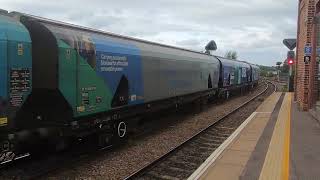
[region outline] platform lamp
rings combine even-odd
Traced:
[[[205,47],[205,53],[210,55],[212,53],[209,51],[216,51],[217,50],[217,46],[215,41],[213,40],[211,40]]]

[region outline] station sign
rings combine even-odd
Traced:
[[[287,59],[295,59],[295,51],[288,51],[287,55]]]
[[[304,51],[304,53],[307,57],[307,55],[311,55],[312,53],[312,47],[310,46],[305,46]]]
[[[317,54],[319,57],[320,53],[320,47],[317,47]]]
[[[285,39],[284,38],[283,43],[289,50],[294,50],[292,49],[296,48],[296,43],[297,45],[296,40],[297,39]]]
[[[304,56],[304,61],[306,64],[310,63],[311,59],[311,56]]]

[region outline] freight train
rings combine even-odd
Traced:
[[[229,98],[230,93],[240,90],[244,91],[257,85],[259,78],[259,67],[242,61],[236,61],[204,53],[123,36],[16,12],[1,12],[0,19],[0,137],[1,153],[12,152],[18,153],[32,149],[42,142],[55,144],[58,149],[64,147],[66,140],[82,138],[94,134],[103,142],[108,142],[112,139],[121,140],[127,136],[128,124],[136,118],[144,114],[171,108],[176,108],[184,104],[197,101],[202,102],[221,97]]]

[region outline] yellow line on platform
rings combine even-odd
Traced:
[[[261,180],[289,180],[289,165],[290,167],[289,161],[290,155],[289,157],[290,151],[290,127],[291,115],[292,93],[286,93],[281,106],[277,119],[269,146],[266,156],[259,178]]]
[[[288,118],[286,124],[286,131],[284,147],[284,155],[282,171],[282,179],[287,180],[289,179],[289,175],[290,159],[290,130],[291,114],[291,110],[292,94],[290,94],[288,98],[290,103],[286,105],[290,106],[288,108]]]

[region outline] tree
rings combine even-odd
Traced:
[[[278,70],[277,69],[276,67],[266,66],[261,66],[260,64],[259,68],[260,66],[260,75],[264,77],[273,77],[274,75],[273,73]]]
[[[286,61],[285,63],[283,63],[282,67],[280,69],[282,73],[289,73],[289,66]]]
[[[238,57],[237,52],[235,51],[227,51],[226,55],[225,53],[225,58],[232,59],[236,60]]]

